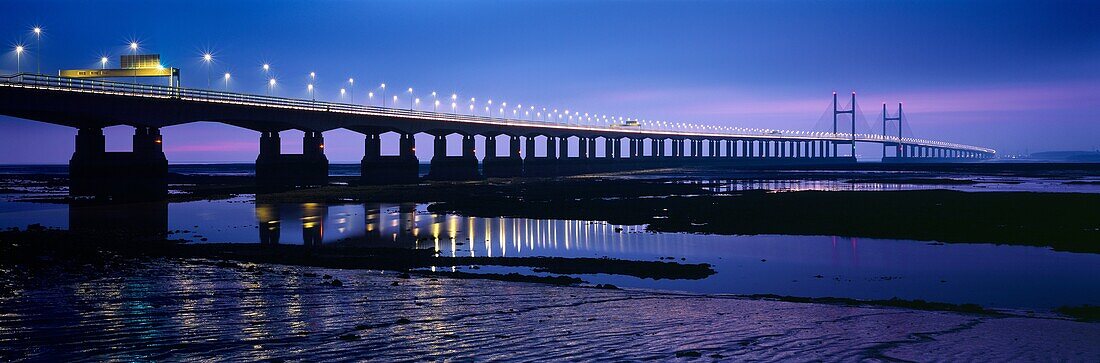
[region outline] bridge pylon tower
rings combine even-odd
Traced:
[[[897,116],[893,117],[889,117],[885,101],[883,104],[883,115],[882,122],[883,128],[882,135],[885,141],[887,134],[887,121],[898,121],[897,133],[898,141],[896,145],[896,157],[901,157],[902,144],[901,140],[902,134],[902,103],[898,102],[898,107]],[[888,145],[889,144],[883,141],[883,157],[885,157]]]
[[[837,92],[833,91],[833,133],[834,135],[838,133],[838,115],[843,114],[851,114],[851,132],[850,136],[851,150],[851,155],[854,159],[856,155],[855,133],[855,124],[856,116],[855,112],[856,108],[856,92],[851,92],[851,108],[847,110],[838,110],[838,97]],[[837,144],[833,144],[833,155],[837,155]]]

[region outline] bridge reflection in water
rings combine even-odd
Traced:
[[[69,208],[43,209],[34,214],[44,225],[64,227],[66,218],[72,229],[82,231],[113,231],[118,234],[142,235],[149,240],[164,236],[202,242],[304,244],[324,249],[342,245],[437,249],[442,256],[525,256],[604,257],[651,261],[671,257],[678,261],[711,263],[719,273],[703,280],[649,280],[613,275],[585,275],[587,281],[626,287],[654,288],[709,293],[767,293],[796,296],[837,296],[873,299],[903,298],[1002,306],[1052,307],[1061,304],[1084,304],[1097,299],[1097,281],[1090,272],[1097,266],[1095,255],[1061,252],[1043,248],[986,244],[945,244],[902,240],[845,238],[825,236],[759,235],[738,236],[677,233],[647,233],[639,226],[619,226],[598,222],[512,218],[484,218],[428,213],[424,204],[285,204],[253,202],[248,197],[226,200],[167,203],[120,204],[107,206],[74,205]],[[510,272],[488,265],[481,272]],[[1069,281],[1053,289],[1049,281]]]
[[[444,256],[535,256],[649,258],[660,256],[707,256],[708,252],[699,243],[709,244],[714,239],[741,239],[734,236],[702,236],[687,234],[645,232],[644,226],[616,225],[598,221],[556,220],[501,217],[488,218],[429,213],[425,204],[406,203],[396,204],[375,203],[361,204],[283,203],[263,202],[262,198],[253,204],[242,198],[237,200],[172,203],[163,202],[74,204],[69,207],[68,219],[69,229],[82,234],[105,234],[111,237],[150,241],[170,239],[199,243],[243,243],[303,245],[315,247],[340,246],[418,248],[434,249]],[[720,189],[732,187],[719,184]]]
[[[619,226],[601,222],[512,218],[485,218],[429,213],[425,206],[412,203],[394,204],[336,205],[330,206],[315,203],[283,204],[258,202],[255,207],[260,244],[295,243],[300,241],[290,236],[295,232],[283,233],[284,226],[292,222],[301,226],[301,243],[309,246],[336,245],[432,248],[447,256],[463,256],[552,255],[591,255],[595,253],[626,253],[643,251],[628,251],[625,244],[643,229],[638,226]],[[649,249],[652,254],[663,250],[658,243],[647,247],[631,246]],[[660,235],[652,234],[645,239],[660,239]]]

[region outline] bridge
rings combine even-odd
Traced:
[[[833,132],[765,132],[713,126],[591,124],[414,110],[164,86],[30,74],[0,75],[0,114],[77,128],[75,153],[69,163],[72,195],[100,195],[108,188],[131,191],[143,189],[163,190],[167,169],[160,128],[195,122],[219,122],[259,132],[260,151],[256,161],[256,181],[263,185],[317,185],[326,183],[329,163],[324,153],[324,132],[341,128],[364,134],[364,155],[360,166],[363,183],[401,183],[419,180],[415,135],[422,132],[434,136],[434,153],[427,178],[445,180],[462,180],[489,177],[552,175],[629,169],[709,164],[747,166],[855,164],[855,143],[876,143],[893,152],[883,162],[955,162],[987,159],[995,156],[995,150],[974,146],[902,137],[885,134],[885,122],[897,118],[888,118],[884,105],[884,135],[835,132],[839,115],[850,114],[855,125],[855,93],[850,110],[838,110],[834,92],[833,109]],[[126,125],[135,127],[132,152],[105,152],[103,127]],[[304,131],[303,154],[283,154],[280,145],[280,132],[293,129]],[[397,133],[399,148],[397,155],[383,155],[381,145],[382,134]],[[448,135],[461,135],[461,155],[447,155]],[[478,164],[475,135],[483,135],[485,156]],[[504,153],[497,151],[497,138],[507,138]],[[841,145],[850,145],[851,153],[842,155]],[[535,149],[546,150],[538,156]]]

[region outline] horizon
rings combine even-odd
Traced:
[[[279,82],[278,97],[306,98],[305,75],[316,70],[318,99],[340,101],[334,94],[346,77],[358,80],[356,103],[364,104],[365,93],[380,82],[390,83],[392,90],[416,89],[415,95],[427,99],[429,92],[595,112],[621,116],[757,128],[813,130],[833,91],[858,91],[865,118],[874,132],[879,104],[902,102],[915,137],[992,147],[1002,156],[1051,151],[1095,151],[1098,147],[1100,103],[1100,32],[1089,17],[1100,4],[1070,1],[1036,4],[1021,2],[788,3],[646,2],[627,8],[618,3],[558,1],[539,3],[356,3],[324,8],[295,3],[266,8],[263,2],[112,2],[129,9],[127,16],[111,18],[113,6],[94,7],[78,13],[60,11],[67,1],[12,5],[9,20],[0,30],[9,45],[20,43],[29,48],[21,59],[23,72],[42,64],[43,74],[65,69],[92,67],[105,54],[115,63],[128,39],[139,39],[143,52],[160,54],[168,66],[181,68],[184,87],[205,88],[208,76],[231,72],[229,91],[265,94],[265,79],[259,65],[269,61]],[[258,152],[258,133],[225,125],[196,123],[165,128],[165,152],[172,164],[250,162]],[[70,158],[75,129],[0,116],[0,164],[63,164]],[[346,130],[326,131],[326,155],[335,162],[354,162],[362,158],[362,135]],[[108,151],[130,150],[131,126],[105,128]],[[301,151],[301,131],[283,132],[284,151]],[[6,50],[0,73],[14,73],[14,54]],[[41,53],[28,30],[37,24],[44,28]],[[201,53],[214,53],[214,66],[203,68]],[[166,18],[159,13],[177,7],[179,16]],[[879,151],[865,147],[859,153],[872,157]],[[417,152],[422,161],[431,157],[426,150]],[[220,78],[209,87],[221,91]],[[868,44],[901,44],[881,48]]]

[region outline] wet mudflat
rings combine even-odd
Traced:
[[[0,360],[301,360],[490,360],[871,360],[1098,361],[1100,324],[1072,319],[1096,320],[1100,200],[1097,167],[947,167],[943,170],[705,171],[672,170],[540,179],[510,179],[389,186],[360,186],[340,175],[328,187],[257,194],[248,174],[175,175],[169,201],[103,205],[65,198],[64,175],[0,176],[0,227],[23,227],[37,223],[76,234],[50,240],[60,253],[38,254],[23,232],[0,232],[0,289]],[[78,242],[106,231],[172,245],[164,249]]]
[[[154,260],[85,276],[40,276],[40,282],[0,296],[0,359],[60,361],[89,360],[331,360],[502,359],[519,361],[576,360],[693,360],[859,360],[1097,361],[1100,357],[1100,331],[1095,325],[1062,319],[924,311],[877,307],[860,307],[709,296],[412,276],[408,278],[382,271],[328,269],[261,264],[224,265],[204,260]]]

